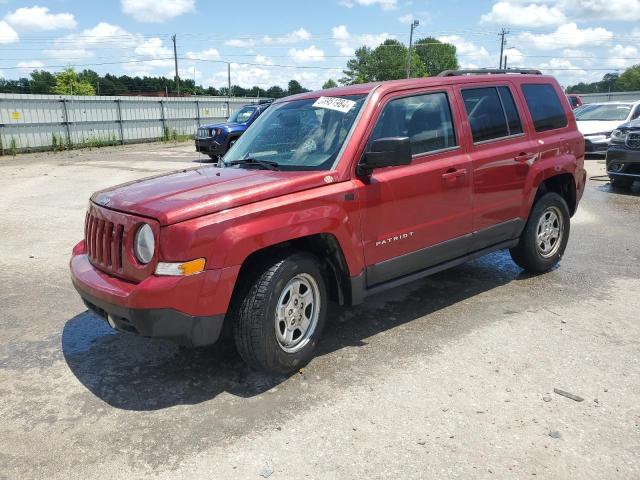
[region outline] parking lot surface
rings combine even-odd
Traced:
[[[317,357],[302,371],[288,378],[272,378],[248,370],[228,343],[201,350],[182,349],[170,343],[115,333],[101,320],[86,311],[70,282],[67,264],[72,246],[82,238],[84,214],[90,194],[97,189],[161,172],[198,165],[192,143],[138,145],[69,152],[0,157],[0,479],[110,479],[157,478],[161,479],[444,478],[640,478],[640,189],[627,193],[612,190],[607,182],[591,181],[572,224],[569,244],[559,268],[541,276],[527,276],[513,264],[507,252],[499,252],[378,296],[363,306],[332,311]],[[605,173],[602,161],[586,161],[590,176]],[[556,388],[583,398],[578,402],[554,392]]]

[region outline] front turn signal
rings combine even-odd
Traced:
[[[187,276],[201,273],[205,268],[205,258],[200,258],[190,261],[177,263],[159,262],[154,273],[157,275],[166,276]]]

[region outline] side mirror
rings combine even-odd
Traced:
[[[408,137],[388,137],[375,140],[371,143],[369,150],[365,152],[358,166],[357,171],[358,175],[365,176],[370,175],[373,169],[394,166],[407,165],[411,163],[412,157],[410,141]]]

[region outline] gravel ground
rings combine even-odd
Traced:
[[[444,478],[640,478],[640,189],[625,193],[612,190],[607,182],[589,181],[579,211],[573,219],[570,243],[560,267],[550,273],[533,277],[523,274],[502,251],[381,295],[361,307],[333,310],[317,357],[300,374],[276,379],[249,371],[228,343],[197,351],[181,349],[172,344],[115,333],[85,309],[70,282],[67,264],[72,246],[81,238],[88,195],[100,188],[160,172],[192,165],[198,160],[191,144],[149,144],[52,154],[43,153],[0,158],[0,478],[5,479],[157,479]],[[587,161],[590,176],[604,173],[602,161]],[[553,392],[557,388],[582,397],[579,402]]]

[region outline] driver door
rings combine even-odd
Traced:
[[[412,150],[412,162],[408,165],[375,169],[370,178],[362,180],[362,231],[366,269],[367,286],[371,287],[439,264],[467,253],[473,228],[471,195],[472,175],[471,161],[460,146],[460,139],[454,125],[454,118],[460,118],[459,106],[452,101],[452,91],[446,87],[431,91],[425,91],[388,97],[384,102],[369,141],[387,137],[409,137]]]

